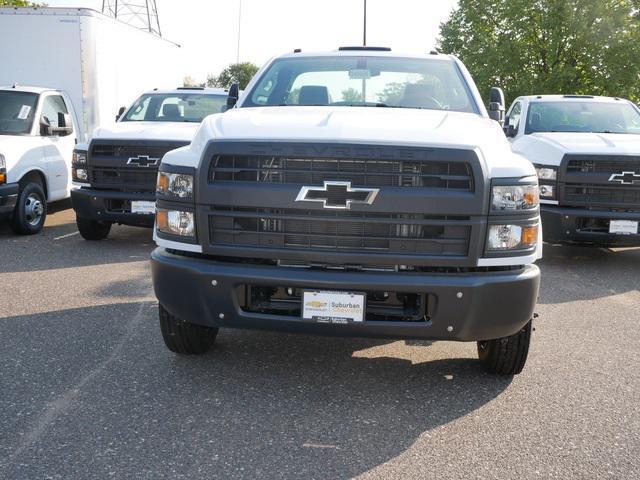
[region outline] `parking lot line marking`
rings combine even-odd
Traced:
[[[303,447],[308,448],[312,448],[331,449],[335,449],[338,447],[334,445],[323,444],[313,443],[305,443],[304,442]]]
[[[64,235],[58,237],[54,237],[53,241],[57,240],[60,240],[66,238],[79,234],[79,231],[77,231]]]

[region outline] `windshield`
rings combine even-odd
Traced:
[[[305,105],[334,106],[352,106],[412,108],[477,112],[477,107],[463,78],[454,62],[432,59],[394,58],[355,56],[337,56],[329,57],[285,58],[274,61],[246,97],[241,107]]]
[[[625,102],[608,103],[592,101],[565,101],[561,102],[531,102],[528,112],[525,134],[540,132],[583,132],[629,134],[640,134],[640,113],[636,107],[629,103]]]
[[[222,112],[228,98],[224,95],[198,94],[145,94],[138,99],[121,120],[126,121],[179,122],[187,122],[200,123],[208,115]]]
[[[5,135],[27,134],[31,131],[38,98],[37,94],[33,93],[13,91],[0,91],[0,134]]]

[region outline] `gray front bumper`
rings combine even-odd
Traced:
[[[160,303],[172,314],[187,322],[216,327],[275,330],[347,336],[472,341],[499,338],[516,333],[532,318],[538,294],[541,273],[536,265],[529,265],[515,271],[459,274],[372,272],[326,271],[222,262],[173,254],[158,247],[152,254],[152,274],[155,293]],[[434,315],[426,322],[392,321],[366,321],[362,324],[333,325],[310,322],[297,317],[249,312],[242,309],[238,301],[237,288],[244,284],[352,291],[395,291],[425,293],[436,299]]]

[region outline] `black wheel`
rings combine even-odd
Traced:
[[[77,217],[76,219],[77,227],[81,235],[85,240],[94,241],[102,240],[108,237],[111,227],[111,223],[98,221]]]
[[[31,235],[39,233],[42,229],[46,219],[47,209],[46,198],[42,186],[37,183],[29,182],[21,186],[16,205],[11,222],[11,228],[16,233],[26,235]]]
[[[483,341],[478,342],[478,356],[485,370],[490,373],[502,375],[512,375],[519,374],[525,365],[529,349],[532,327],[531,320],[525,327],[515,334],[511,336],[498,339]]]
[[[180,354],[203,354],[207,352],[214,343],[218,332],[218,328],[206,327],[186,322],[172,315],[161,305],[159,305],[159,316],[161,332],[166,346],[170,351]]]

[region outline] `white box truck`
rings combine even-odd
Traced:
[[[173,87],[181,82],[184,76],[179,45],[133,27],[89,9],[51,8],[0,8],[0,161],[0,218],[10,218],[13,229],[18,233],[33,234],[41,230],[45,220],[47,203],[69,197],[72,186],[71,165],[73,148],[76,143],[84,143],[98,126],[113,123],[120,107],[131,104],[140,93],[155,87]]]

